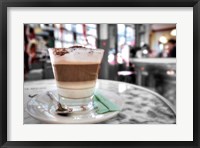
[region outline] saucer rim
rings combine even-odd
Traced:
[[[40,116],[38,116],[30,111],[30,107],[29,109],[28,106],[31,106],[30,102],[37,99],[42,95],[43,95],[48,91],[44,91],[46,92],[43,92],[32,98],[27,102],[25,110],[29,115],[35,119],[36,119],[44,123],[51,124],[87,124],[98,123],[109,120],[110,119],[114,117],[119,113],[121,112],[119,111],[117,111],[109,112],[101,114],[97,114],[96,116],[102,116],[102,118],[94,119],[90,118],[92,119],[86,120],[72,120],[68,122],[65,121],[67,120],[61,120],[57,118],[56,118],[57,120],[56,121],[51,118],[46,118],[46,119]],[[121,110],[123,105],[123,104],[121,99],[120,106]],[[76,114],[80,114],[78,113],[73,113]],[[67,117],[68,116],[64,117],[67,118]],[[102,90],[105,91],[107,90]],[[55,91],[54,89],[53,91]]]

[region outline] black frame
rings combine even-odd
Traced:
[[[200,109],[197,107],[200,107],[200,101],[198,100],[200,96],[199,92],[200,78],[199,80],[200,72],[200,55],[199,49],[200,47],[200,0],[94,0],[32,0],[0,0],[0,64],[0,126],[0,146],[3,147],[20,147],[18,148],[25,147],[82,147],[138,147],[159,147],[157,148],[164,147],[169,148],[178,147],[200,147],[200,130],[199,126],[200,122]],[[104,142],[93,142],[86,141],[84,142],[71,142],[73,141],[65,142],[56,142],[52,141],[50,142],[46,141],[36,142],[32,141],[28,142],[22,141],[7,141],[7,78],[7,7],[193,7],[193,57],[193,107],[193,141],[184,141],[182,142],[178,141],[162,142],[164,141],[158,142],[154,141],[150,142],[145,141],[143,142],[134,141],[122,142],[121,141],[115,142],[110,141]]]

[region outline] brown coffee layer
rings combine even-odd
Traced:
[[[69,64],[71,65],[61,64],[54,64],[54,75],[56,80],[59,81],[73,82],[86,81],[96,80],[98,76],[99,68],[100,65],[98,64],[89,64],[79,65],[75,65]]]

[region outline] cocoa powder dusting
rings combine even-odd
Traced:
[[[53,54],[56,55],[62,56],[70,52],[66,49],[64,48],[57,48],[53,50]]]

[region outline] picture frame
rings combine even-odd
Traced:
[[[124,0],[126,1],[118,0],[115,1],[111,0],[98,0],[96,1],[90,0],[31,0],[27,1],[21,0],[1,0],[0,5],[0,18],[1,22],[0,27],[0,65],[1,70],[0,75],[1,81],[0,90],[0,103],[1,107],[0,114],[1,119],[0,122],[0,127],[1,147],[45,147],[43,146],[50,147],[48,146],[55,147],[171,147],[169,148],[176,147],[200,147],[200,133],[199,129],[200,117],[200,109],[198,108],[200,105],[199,96],[200,98],[199,92],[200,78],[199,80],[200,70],[200,59],[199,61],[200,53],[199,51],[200,47],[200,4],[199,0],[141,0]],[[129,141],[116,141],[118,142],[109,141],[103,142],[105,141],[64,141],[60,142],[56,141],[7,141],[7,104],[7,86],[7,28],[7,7],[193,7],[193,97],[193,141]]]

